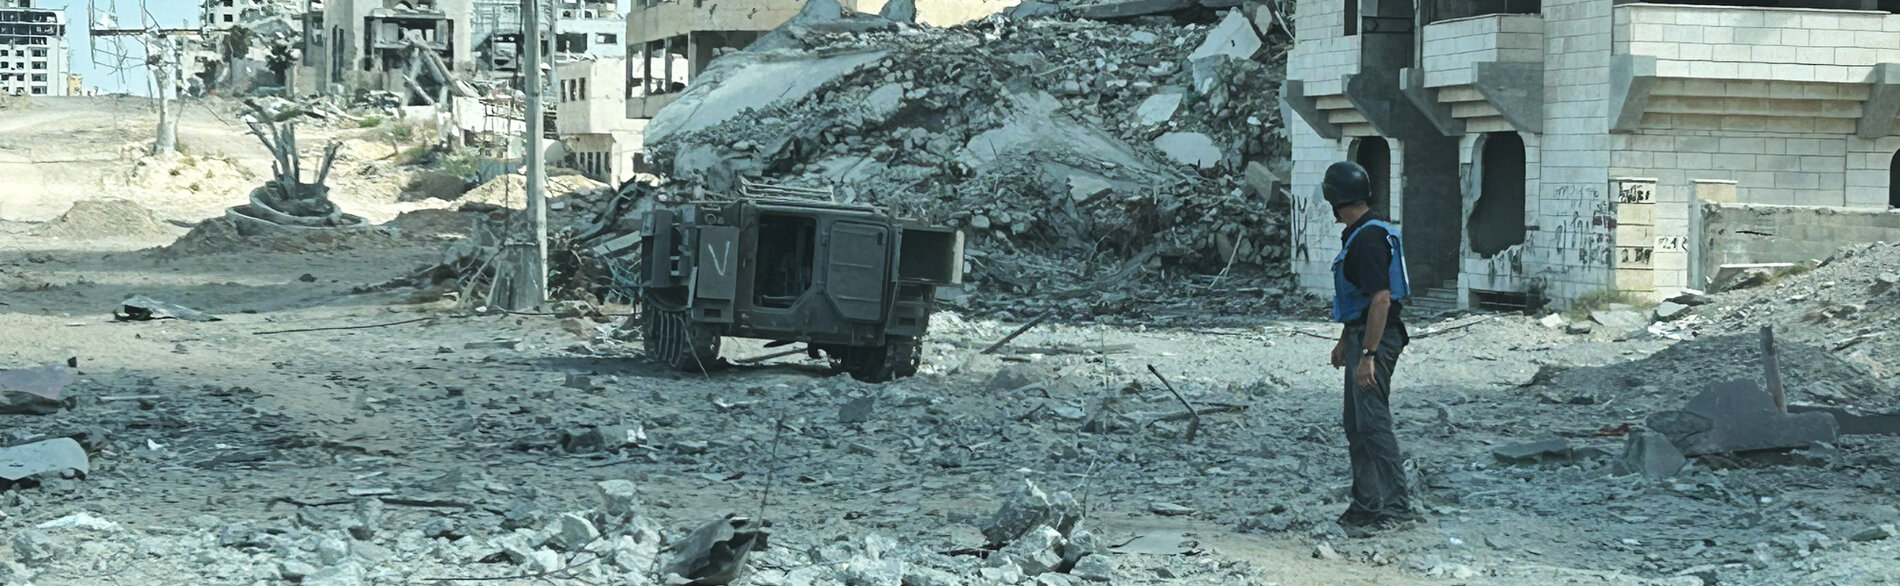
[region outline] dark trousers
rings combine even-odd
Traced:
[[[1359,324],[1346,327],[1348,365],[1345,369],[1343,422],[1348,441],[1353,482],[1346,517],[1367,521],[1412,514],[1401,455],[1394,433],[1389,401],[1392,376],[1399,357],[1408,342],[1406,334],[1398,324],[1388,324],[1374,360],[1376,387],[1361,388],[1355,381],[1366,325]]]

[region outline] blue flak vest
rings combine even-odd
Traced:
[[[1390,293],[1392,301],[1404,300],[1409,294],[1409,283],[1400,235],[1396,227],[1384,221],[1374,219],[1366,222],[1349,235],[1345,244],[1333,262],[1332,269],[1335,285],[1332,319],[1338,323],[1347,323],[1360,319],[1371,304],[1371,293],[1361,291],[1347,280],[1344,274],[1343,265],[1353,240],[1367,228],[1375,226],[1385,229],[1392,252],[1389,270]]]

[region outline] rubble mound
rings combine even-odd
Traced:
[[[1545,402],[1609,405],[1642,413],[1676,409],[1714,383],[1738,379],[1761,382],[1763,375],[1759,336],[1752,332],[1704,337],[1683,341],[1642,359],[1594,367],[1543,367],[1532,380],[1532,393],[1545,395]],[[1790,401],[1871,409],[1889,409],[1900,406],[1892,385],[1865,368],[1841,359],[1824,348],[1777,337],[1781,374]]]
[[[291,253],[326,252],[403,246],[401,240],[390,231],[375,227],[310,230],[296,230],[267,234],[248,235],[243,232],[237,222],[227,216],[203,221],[171,244],[154,250],[163,257],[196,256],[248,252],[280,252]]]
[[[445,209],[425,209],[403,212],[381,226],[396,230],[404,238],[432,238],[446,236],[465,237],[470,233],[472,222],[482,214],[474,212]]]
[[[1892,358],[1900,353],[1900,242],[1853,245],[1841,249],[1810,272],[1782,276],[1779,281],[1764,287],[1732,291],[1715,296],[1711,305],[1698,308],[1700,332],[1755,334],[1763,324],[1774,326],[1777,341],[1804,343],[1824,350],[1830,355],[1863,368],[1880,379],[1892,381],[1900,372],[1900,362]],[[1784,368],[1799,359],[1783,357]]]
[[[526,176],[519,174],[506,174],[489,180],[462,195],[457,201],[479,203],[519,209],[525,206]],[[550,199],[579,193],[590,198],[603,198],[613,190],[609,185],[582,176],[566,174],[558,175],[551,174],[546,180],[546,194]]]
[[[142,158],[134,162],[123,178],[125,186],[134,193],[144,193],[176,200],[184,194],[205,199],[222,201],[242,197],[251,187],[255,177],[250,171],[238,165],[233,158],[225,157],[219,158],[170,153]]]
[[[833,33],[807,25],[772,44],[722,58],[651,122],[646,135],[649,161],[669,172],[676,188],[736,194],[750,181],[831,189],[839,201],[883,206],[900,215],[958,226],[969,234],[971,304],[980,309],[1040,305],[1063,309],[1073,317],[1127,311],[1127,302],[1179,297],[1188,279],[1265,289],[1248,307],[1255,313],[1296,296],[1287,287],[1287,204],[1274,176],[1283,173],[1290,152],[1275,97],[1284,75],[1284,45],[1264,49],[1252,23],[1233,11],[1218,26],[991,18],[953,27],[866,27]]]
[[[160,220],[149,210],[135,202],[125,199],[109,198],[75,201],[70,209],[44,227],[42,234],[51,237],[76,240],[83,239],[118,238],[147,239],[175,236],[179,229]]]

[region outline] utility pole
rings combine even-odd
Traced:
[[[547,206],[545,190],[545,154],[541,147],[545,119],[541,102],[541,66],[543,59],[541,47],[540,12],[539,0],[522,0],[525,63],[524,90],[526,98],[526,188],[527,210],[532,216],[536,250],[535,258],[531,265],[534,294],[531,302],[538,305],[547,302],[548,245]]]

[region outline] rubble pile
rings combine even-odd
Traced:
[[[861,15],[833,16],[836,4],[815,0],[802,14],[749,50],[721,58],[649,125],[646,136],[649,161],[670,172],[674,194],[700,187],[711,193],[739,193],[751,182],[829,189],[836,201],[879,205],[901,215],[957,226],[969,233],[969,291],[977,309],[1036,304],[1067,310],[1073,317],[1126,312],[1138,300],[1153,301],[1162,283],[1178,296],[1185,277],[1221,275],[1228,287],[1265,285],[1261,299],[1280,298],[1287,269],[1286,203],[1281,183],[1289,153],[1276,96],[1284,72],[1284,44],[1265,49],[1252,21],[1235,10],[1215,24],[1123,23],[994,17],[949,28],[916,27]]]

